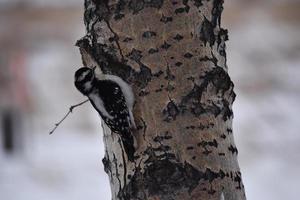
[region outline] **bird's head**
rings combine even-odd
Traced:
[[[78,90],[83,94],[86,95],[91,91],[93,86],[92,84],[95,78],[95,72],[94,74],[95,67],[93,68],[83,67],[79,69],[75,72],[75,85]]]

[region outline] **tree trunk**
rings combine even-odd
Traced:
[[[109,129],[103,125],[105,131],[104,138],[106,154],[103,162],[110,179],[113,200],[122,199],[159,200],[184,200],[193,199],[212,200],[216,199],[235,200],[242,200],[246,198],[237,159],[237,152],[232,133],[232,104],[235,98],[233,90],[233,84],[227,72],[225,42],[228,38],[227,31],[220,27],[220,23],[223,0],[85,0],[84,20],[87,32],[86,36],[77,42],[81,52],[84,65],[89,67],[99,66],[103,73],[113,74],[121,77],[131,85],[135,95],[134,116],[138,127],[134,134],[137,139],[138,145],[135,162],[129,162],[122,147],[118,135],[110,133]]]

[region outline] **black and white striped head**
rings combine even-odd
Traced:
[[[90,91],[91,91],[93,86],[92,83],[93,82],[95,77],[94,72],[94,68],[83,67],[79,69],[75,72],[75,85],[76,87],[82,94],[87,95],[88,95]]]

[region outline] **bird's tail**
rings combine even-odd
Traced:
[[[135,147],[134,145],[135,141],[134,143],[134,138],[132,134],[130,132],[129,134],[125,134],[121,135],[121,139],[123,144],[123,146],[127,155],[129,161],[133,162],[134,160]]]

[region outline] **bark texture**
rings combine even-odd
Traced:
[[[84,20],[87,32],[86,36],[79,40],[77,44],[80,48],[84,65],[89,67],[99,66],[103,73],[118,75],[128,82],[133,88],[136,100],[134,108],[134,115],[138,128],[134,134],[138,142],[138,147],[135,162],[128,162],[119,138],[116,134],[112,134],[104,124],[104,140],[106,147],[106,154],[103,160],[106,171],[110,178],[113,199],[154,200],[213,199],[238,200],[246,199],[237,159],[237,149],[234,143],[232,131],[232,104],[235,98],[234,86],[227,72],[225,42],[228,38],[227,31],[220,26],[223,0],[85,0]]]

